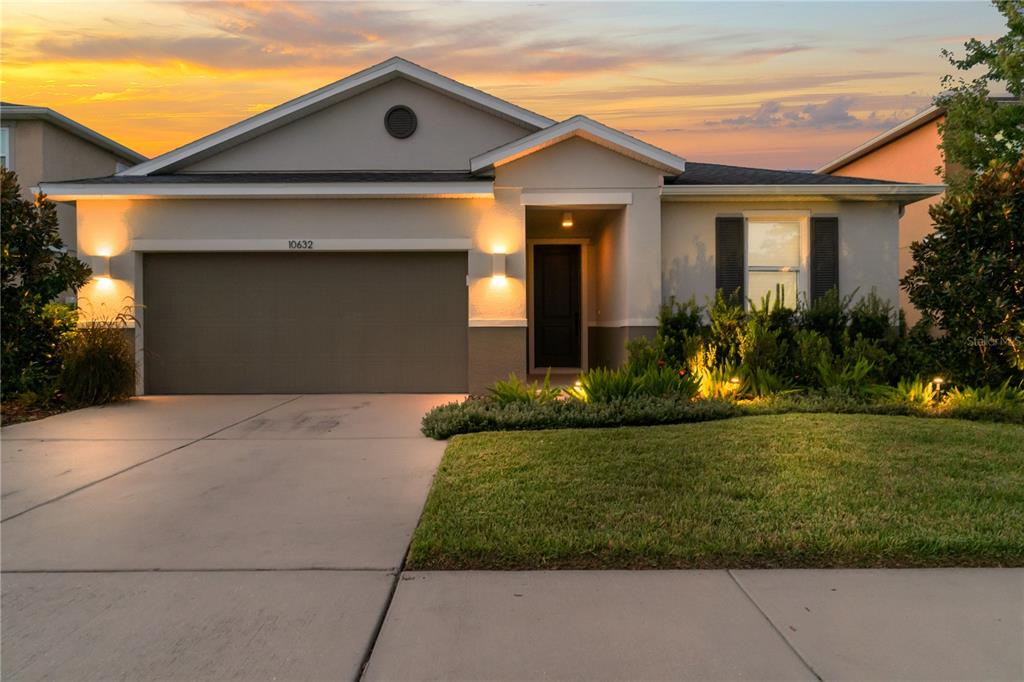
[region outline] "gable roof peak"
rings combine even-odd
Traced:
[[[657,168],[672,175],[677,175],[685,170],[685,159],[583,115],[577,114],[555,124],[491,150],[471,159],[471,171],[482,172],[513,161],[561,142],[573,137],[580,137]]]
[[[459,82],[398,56],[394,56],[311,92],[305,94],[211,134],[123,171],[122,175],[139,176],[175,170],[351,97],[396,77],[401,76],[474,107],[510,121],[533,132],[554,124],[554,120],[541,115]]]

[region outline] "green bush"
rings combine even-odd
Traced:
[[[424,435],[441,440],[459,434],[486,431],[495,431],[638,426],[706,421],[752,415],[792,413],[838,413],[894,415],[940,418],[956,418],[1024,424],[1024,409],[1011,403],[1000,407],[990,403],[929,408],[919,405],[885,399],[867,401],[836,394],[813,393],[778,395],[751,401],[707,400],[692,401],[641,395],[605,403],[560,400],[544,403],[510,403],[502,406],[487,398],[473,398],[435,408],[424,416],[421,427]]]
[[[662,353],[662,358],[667,364],[677,367],[685,367],[707,335],[703,309],[693,297],[688,302],[681,303],[672,298],[670,302],[662,307],[659,317],[659,331],[657,341]]]
[[[24,394],[22,402],[30,398],[46,403],[54,393],[61,362],[59,352],[62,337],[74,327],[74,314],[56,300],[65,292],[76,290],[86,282],[90,274],[88,266],[68,253],[60,237],[55,204],[41,195],[35,202],[22,198],[17,174],[5,168],[0,168],[0,266],[0,347],[0,391],[5,399]]]
[[[888,399],[894,402],[924,407],[934,406],[939,397],[939,393],[934,383],[918,376],[912,379],[900,379],[896,386],[885,393]]]
[[[604,403],[560,400],[549,403],[514,403],[501,406],[486,398],[471,398],[459,403],[452,403],[435,408],[424,416],[421,427],[424,434],[435,439],[445,439],[457,434],[490,431],[528,430],[574,428],[595,428],[668,424],[704,421],[740,416],[744,411],[733,403],[722,401],[692,401],[639,395]]]
[[[126,399],[134,393],[136,373],[134,345],[128,333],[129,322],[133,319],[130,308],[126,308],[113,317],[96,319],[66,337],[63,344],[63,363],[59,380],[60,389],[64,400],[71,405],[80,406],[101,404]]]
[[[865,400],[880,394],[880,388],[872,379],[874,364],[864,358],[859,358],[855,361],[841,361],[829,363],[825,359],[818,365],[819,379],[822,387],[827,394],[841,396],[859,400]]]
[[[538,382],[526,383],[520,380],[515,373],[510,374],[507,380],[498,381],[488,390],[492,398],[499,404],[543,402],[548,402],[558,398],[561,393],[559,388],[550,386],[550,370],[549,369],[542,384]]]
[[[636,378],[626,369],[613,370],[600,367],[589,370],[581,374],[577,383],[574,387],[567,389],[567,393],[573,398],[581,402],[608,403],[628,398],[641,392],[641,388]]]
[[[639,394],[655,397],[672,397],[684,400],[690,400],[698,394],[700,382],[684,370],[678,370],[666,367],[650,367],[635,377]]]

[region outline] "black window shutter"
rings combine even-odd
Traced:
[[[810,295],[811,301],[816,301],[826,294],[831,289],[838,288],[838,259],[839,255],[838,218],[834,217],[812,217],[811,222],[810,245]]]
[[[744,279],[745,249],[744,242],[744,219],[740,217],[716,217],[716,289],[721,290],[724,296],[728,298],[734,297],[736,301],[741,303],[745,302]]]

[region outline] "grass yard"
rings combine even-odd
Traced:
[[[668,426],[584,430],[484,433],[456,437],[450,442],[411,546],[407,567],[417,569],[445,569],[999,566],[1024,565],[1024,426],[869,415],[787,414]]]

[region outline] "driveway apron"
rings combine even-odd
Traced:
[[[86,409],[3,429],[3,678],[8,679],[348,679],[357,677],[377,630],[444,446],[419,435],[419,419],[427,409],[456,396],[417,395],[171,396],[138,398],[116,406]]]

